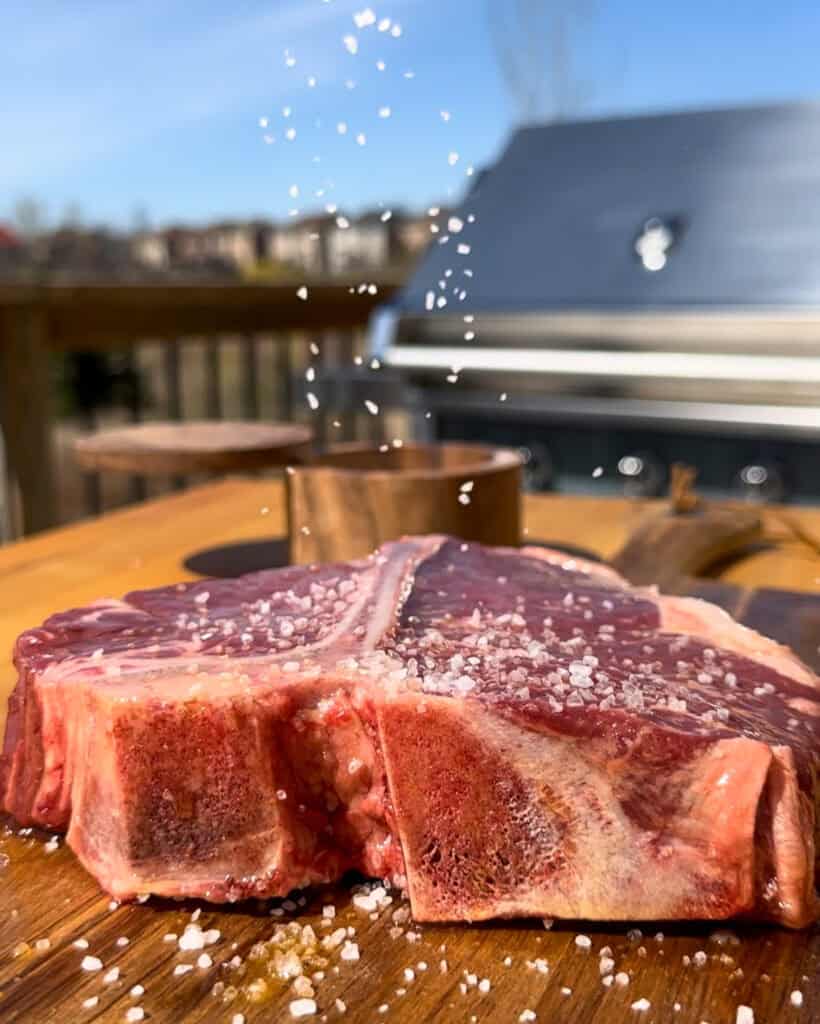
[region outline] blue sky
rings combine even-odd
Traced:
[[[0,8],[0,217],[9,215],[18,197],[32,195],[45,202],[50,219],[58,221],[69,204],[78,203],[85,222],[128,226],[140,206],[154,224],[244,216],[285,217],[290,209],[315,210],[328,201],[350,211],[377,204],[419,206],[461,191],[468,165],[480,166],[497,152],[511,128],[513,111],[498,70],[488,27],[487,6],[509,0],[394,0],[383,4],[361,0],[194,0],[4,0]],[[820,97],[820,5],[813,0],[719,4],[709,0],[673,4],[647,0],[600,0],[575,33],[575,69],[592,91],[582,115]],[[401,37],[354,25],[353,14],[367,7],[401,25]],[[358,37],[358,53],[350,54],[341,40],[349,33]],[[349,125],[346,136],[336,132],[340,120]],[[288,126],[297,130],[292,142],[284,136]],[[355,142],[359,131],[367,135],[364,147]],[[286,48],[297,62],[286,67]]]

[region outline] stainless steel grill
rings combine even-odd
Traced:
[[[809,104],[527,127],[516,134],[497,164],[484,174],[448,228],[445,222],[415,275],[391,307],[379,311],[372,324],[370,350],[392,371],[384,383],[412,408],[428,434],[521,444],[533,453],[531,480],[535,486],[653,493],[661,489],[671,460],[697,463],[706,490],[795,500],[820,498],[820,106]]]

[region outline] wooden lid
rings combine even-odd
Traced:
[[[145,475],[176,474],[182,475],[203,472],[230,472],[285,465],[306,459],[314,435],[310,428],[297,424],[230,421],[192,421],[178,423],[160,422],[143,424],[103,431],[76,441],[73,449],[81,468],[92,471],[116,471]]]

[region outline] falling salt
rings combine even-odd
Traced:
[[[376,20],[376,16],[371,8],[365,8],[363,11],[353,13],[353,19],[357,28],[362,29],[375,24]]]
[[[458,254],[463,255],[469,255],[471,251],[471,246],[464,243],[460,243],[457,247]]]
[[[358,133],[356,136],[356,140],[357,144],[361,146],[365,146],[367,141],[365,133]]]
[[[379,108],[378,112],[378,116],[383,119],[388,119],[391,115],[391,108],[388,106],[384,106]]]
[[[81,962],[81,969],[88,972],[96,972],[102,969],[103,964],[99,958],[92,956],[85,956]]]
[[[460,157],[458,153],[452,150],[448,155],[447,159],[449,166],[455,166],[458,162]]]
[[[593,469],[592,474],[591,474],[593,478],[598,478],[603,475],[604,470],[602,466],[598,466]]]
[[[314,393],[308,392],[306,396],[306,399],[309,406],[314,411],[318,409],[320,404],[318,399]]]
[[[301,286],[297,289],[296,294],[300,300],[305,301],[308,299],[308,288],[305,286]]]
[[[120,968],[115,966],[108,970],[103,976],[102,980],[104,984],[113,984],[119,979],[120,973]]]
[[[131,1007],[126,1011],[125,1018],[126,1022],[138,1022],[143,1021],[145,1017],[145,1013],[142,1007],[137,1006]]]
[[[799,990],[793,990],[790,995],[790,1002],[792,1006],[799,1007],[803,1006],[803,993]]]
[[[364,405],[368,413],[374,416],[378,415],[379,411],[379,405],[373,401],[368,399],[364,401]]]
[[[752,1008],[743,1004],[737,1006],[736,1017],[736,1024],[754,1024],[755,1018],[754,1012]]]
[[[637,1000],[631,1004],[631,1010],[638,1012],[645,1012],[652,1006],[649,1000],[645,998]]]
[[[386,210],[381,214],[380,219],[383,223],[388,222],[392,217],[392,210]]]
[[[351,34],[343,36],[343,43],[346,50],[352,55],[358,54],[358,41],[357,37]]]

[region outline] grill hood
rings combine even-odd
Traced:
[[[757,309],[769,306],[804,309],[820,307],[820,104],[802,104],[764,108],[719,110],[525,127],[516,133],[495,166],[482,174],[457,214],[465,226],[445,244],[433,244],[397,303],[401,312],[424,312],[426,295],[449,267],[448,293],[466,286],[468,306],[476,313],[520,313],[576,309],[603,310]],[[666,257],[662,269],[647,270],[641,253],[653,267],[652,250]],[[470,253],[458,254],[458,244],[470,246]]]
[[[820,105],[803,104],[529,126],[517,132],[496,164],[481,175],[457,212],[441,218],[440,230],[407,286],[373,320],[370,350],[435,405],[476,402],[475,391],[520,393],[530,407],[561,408],[574,396],[597,402],[603,415],[695,420],[708,402],[711,421],[820,433]],[[459,371],[456,387],[444,383],[454,367]]]

